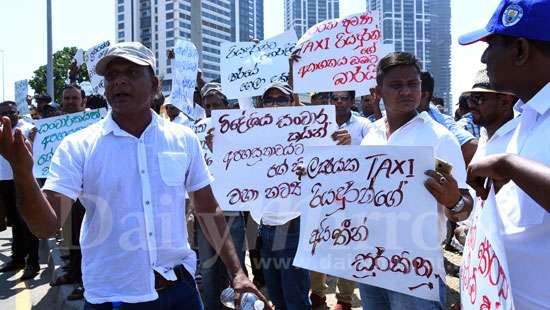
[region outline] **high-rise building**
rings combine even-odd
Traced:
[[[284,4],[285,20],[285,30],[294,29],[299,39],[310,27],[311,27],[320,22],[340,17],[339,16],[339,0],[285,0]]]
[[[220,72],[220,43],[226,41],[248,41],[254,38],[262,40],[264,31],[263,24],[263,0],[115,0],[117,42],[128,41],[137,41],[141,42],[153,51],[157,60],[156,72],[163,80],[163,91],[170,89],[172,72],[171,62],[167,57],[167,50],[173,48],[177,39],[185,39],[192,40],[198,48],[201,57],[200,62],[204,77],[208,80],[219,78]]]
[[[378,10],[381,18],[384,43],[393,43],[397,51],[404,51],[414,54],[422,62],[423,70],[431,72],[435,80],[435,90],[434,95],[443,98],[447,109],[452,105],[451,88],[451,15],[450,0],[367,0],[367,10]]]

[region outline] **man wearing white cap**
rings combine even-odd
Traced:
[[[111,46],[96,67],[96,72],[105,78],[105,95],[113,109],[103,120],[64,139],[53,156],[47,181],[41,191],[32,175],[32,155],[19,130],[12,136],[7,118],[2,119],[4,130],[0,132],[0,154],[6,158],[13,168],[19,203],[18,208],[33,232],[43,238],[54,235],[65,218],[71,205],[78,198],[86,209],[81,237],[83,280],[85,288],[86,309],[110,309],[122,302],[122,309],[203,309],[193,277],[196,261],[195,254],[189,247],[185,222],[185,191],[194,194],[198,218],[209,240],[220,255],[233,277],[233,284],[238,296],[245,290],[262,296],[243,272],[230,238],[221,238],[227,229],[224,219],[210,188],[212,179],[203,160],[198,139],[188,128],[165,121],[150,109],[150,104],[159,87],[159,79],[154,75],[155,61],[152,51],[137,42],[125,42]]]
[[[487,65],[487,71],[492,88],[499,91],[510,92],[518,96],[520,100],[516,106],[521,112],[517,126],[508,140],[505,153],[489,156],[472,164],[468,169],[468,181],[484,199],[490,190],[484,187],[487,177],[501,185],[496,195],[496,207],[503,224],[501,235],[502,242],[508,263],[510,284],[516,309],[550,309],[550,290],[546,281],[550,276],[550,194],[550,142],[550,69],[550,0],[503,0],[499,5],[485,28],[460,37],[459,42],[464,45],[482,40],[487,42],[488,46],[480,60]]]

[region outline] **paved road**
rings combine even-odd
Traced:
[[[0,274],[0,309],[7,310],[16,309],[16,310],[39,309],[49,310],[54,309],[59,309],[55,302],[55,290],[50,289],[49,282],[51,278],[52,270],[47,266],[48,256],[48,249],[46,243],[41,240],[40,257],[41,271],[35,279],[26,281],[18,281],[23,271]],[[9,260],[10,255],[11,237],[11,230],[9,227],[7,231],[0,232],[0,261],[2,265]]]

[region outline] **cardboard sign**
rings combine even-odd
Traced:
[[[92,87],[92,94],[98,94],[103,95],[105,90],[104,85],[104,80],[102,76],[97,75],[95,68],[97,63],[104,55],[108,49],[111,45],[111,41],[105,41],[89,49],[86,53],[86,63],[89,76]]]
[[[439,301],[439,278],[445,277],[438,224],[437,202],[424,186],[426,178],[424,172],[434,167],[432,147],[374,146],[307,147],[303,157],[306,174],[302,179],[302,193],[300,242],[294,262],[296,266],[434,301]]]
[[[172,88],[170,96],[170,103],[175,106],[181,111],[188,115],[193,115],[193,95],[195,90],[198,67],[198,62],[199,56],[196,48],[192,42],[184,40],[176,40],[175,50],[175,58],[173,62],[172,84]]]
[[[514,310],[514,304],[506,255],[499,234],[502,224],[498,215],[495,195],[493,189],[486,201],[478,201],[473,225],[469,231],[463,254],[464,261],[461,270],[461,306],[463,310],[484,309],[499,309]]]
[[[30,113],[30,112],[27,101],[26,100],[28,93],[28,80],[21,80],[15,82],[15,100],[17,105],[17,109],[20,115],[25,115]]]
[[[67,136],[97,122],[107,114],[107,109],[98,109],[96,110],[86,111],[37,120],[35,123],[37,130],[33,145],[33,156],[34,160],[33,173],[36,178],[47,178],[51,159],[55,151],[63,139]]]
[[[389,53],[394,51],[393,45],[383,45],[378,11],[367,12],[353,15],[343,18],[325,21],[314,26],[307,31],[298,42],[296,47],[299,51],[300,61],[293,65],[294,89],[295,93],[303,93],[325,91],[337,91],[354,90],[361,94],[367,94],[370,88],[376,86],[376,68],[380,59]]]
[[[337,130],[334,106],[268,108],[249,110],[212,110],[212,121],[215,129],[214,138],[214,162],[211,169],[216,178],[214,190],[217,200],[223,210],[231,210],[250,211],[253,218],[258,222],[264,214],[299,213],[298,203],[300,198],[300,183],[296,174],[297,167],[303,163],[303,154],[306,146],[335,145],[330,135]]]
[[[288,59],[294,49],[297,39],[296,34],[292,29],[272,38],[258,43],[248,42],[225,42],[221,44],[221,81],[224,94],[230,99],[235,99],[249,97],[260,96],[268,85],[274,82],[288,82],[289,68]]]

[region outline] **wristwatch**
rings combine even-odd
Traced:
[[[453,213],[457,213],[461,212],[464,208],[465,206],[465,202],[462,196],[461,196],[459,200],[452,209],[450,209]]]

